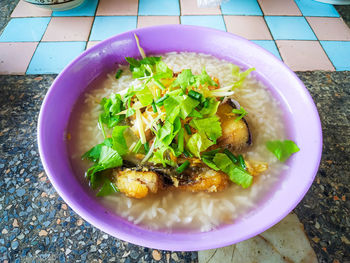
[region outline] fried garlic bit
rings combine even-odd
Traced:
[[[266,162],[250,161],[252,160],[248,161],[246,159],[245,163],[247,167],[248,172],[253,176],[256,176],[260,174],[268,169],[268,164]]]

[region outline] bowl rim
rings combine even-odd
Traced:
[[[317,173],[322,153],[322,129],[317,109],[308,91],[302,82],[293,71],[286,66],[283,62],[267,51],[254,43],[243,38],[230,33],[213,29],[198,26],[176,25],[163,25],[131,30],[111,37],[99,43],[85,51],[65,67],[52,84],[46,95],[41,108],[38,121],[38,144],[40,156],[45,170],[53,186],[62,198],[75,212],[92,225],[113,236],[128,242],[142,246],[166,250],[181,251],[189,251],[211,249],[229,245],[243,241],[257,235],[271,227],[280,221],[294,209],[302,199],[310,187]],[[283,69],[298,86],[307,103],[310,116],[314,117],[314,127],[310,127],[315,133],[317,141],[314,151],[316,155],[312,158],[312,172],[307,180],[299,190],[298,196],[294,196],[292,204],[279,210],[278,214],[253,231],[238,238],[232,237],[226,234],[228,230],[220,228],[212,231],[201,233],[190,233],[198,238],[198,242],[185,242],[186,234],[180,233],[169,234],[158,231],[151,231],[132,224],[134,228],[146,235],[135,236],[135,233],[130,233],[121,228],[117,229],[98,218],[93,214],[85,209],[78,201],[70,196],[65,190],[65,186],[57,180],[55,173],[50,164],[51,160],[47,159],[47,152],[50,151],[50,146],[43,139],[44,135],[45,115],[50,106],[49,102],[56,87],[65,74],[69,74],[69,71],[81,60],[90,54],[119,39],[127,37],[134,34],[140,35],[163,30],[197,32],[208,34],[220,35],[239,42],[255,49],[260,53],[267,57],[277,67]],[[147,235],[163,236],[160,241],[149,237]],[[214,237],[212,239],[200,238],[207,235]]]

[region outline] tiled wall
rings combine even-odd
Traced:
[[[86,49],[98,42],[116,34],[141,27],[163,24],[181,24],[205,26],[237,34],[250,40],[263,47],[282,60],[295,71],[318,70],[350,70],[350,30],[332,5],[315,2],[314,0],[232,0],[224,2],[220,7],[198,8],[195,0],[86,0],[83,5],[71,10],[60,12],[53,12],[38,8],[22,1],[21,0],[11,15],[11,19],[0,35],[0,74],[35,74],[58,73],[73,59]]]

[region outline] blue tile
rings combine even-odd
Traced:
[[[318,40],[304,17],[298,17],[276,16],[265,16],[265,19],[273,37],[276,40]]]
[[[282,60],[278,50],[274,41],[272,40],[253,40],[251,41],[265,49],[274,55],[281,60]]]
[[[125,32],[136,28],[137,20],[136,16],[100,16],[95,18],[92,29],[89,41],[96,41],[103,40],[117,34]]]
[[[76,8],[65,11],[54,11],[52,14],[52,16],[93,16],[95,15],[96,7],[97,9],[98,0],[85,0],[84,3],[77,7]]]
[[[40,41],[44,33],[51,18],[47,17],[42,17],[40,18],[12,18],[8,24],[5,28],[0,38],[0,42],[21,42]]]
[[[54,74],[58,73],[75,58],[83,52],[85,48],[86,42],[40,42],[35,52],[27,70],[26,74]]]
[[[226,29],[224,21],[222,16],[208,15],[204,16],[181,16],[181,24],[190,25],[203,26],[212,28],[224,31],[226,31]]]
[[[223,14],[226,15],[262,15],[262,12],[257,1],[258,0],[230,0],[229,2],[225,2],[221,4],[221,9]]]
[[[349,71],[350,69],[350,41],[320,41],[321,44],[332,63],[337,71]]]
[[[304,16],[318,16],[335,17],[339,17],[339,15],[335,8],[332,5],[324,3],[317,2],[314,0],[295,0],[296,3]]]
[[[138,14],[141,15],[180,15],[180,11],[179,0],[140,0],[139,3],[139,9]]]

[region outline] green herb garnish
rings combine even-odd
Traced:
[[[167,94],[165,95],[159,99],[155,101],[155,104],[159,106],[162,106],[164,101],[170,96]]]
[[[190,124],[184,124],[184,127],[188,135],[192,135],[191,129],[189,125]]]
[[[285,162],[292,154],[297,152],[300,150],[299,148],[293,141],[289,140],[279,141],[280,140],[276,140],[274,141],[268,141],[266,144],[267,149],[274,154],[277,158],[279,160],[282,162]]]
[[[228,149],[225,149],[224,152],[230,159],[232,162],[236,164],[238,161],[237,157],[232,154]]]
[[[111,128],[115,126],[125,118],[125,115],[121,114],[122,115],[118,115],[123,109],[124,111],[123,102],[120,95],[118,94],[113,94],[107,99],[108,98],[103,98],[100,103],[101,106],[103,111],[100,115],[99,118],[100,123],[106,124],[108,128]],[[103,128],[102,124],[100,128]]]
[[[241,154],[237,156],[238,160],[239,163],[242,169],[246,170],[247,168],[247,167],[244,160],[243,156]]]
[[[185,156],[186,157],[193,157],[193,155],[185,149],[184,149],[183,153]]]
[[[115,77],[117,79],[119,79],[120,78],[122,73],[123,73],[123,70],[119,69],[116,74]]]
[[[240,115],[234,120],[237,121],[238,121],[243,118],[243,117],[247,115],[247,114],[246,110],[242,107],[239,108],[241,109],[232,109],[232,113]]]
[[[187,169],[190,164],[190,163],[187,159],[184,163],[179,166],[176,170],[177,173],[181,173],[185,170]]]
[[[149,143],[147,142],[144,144],[143,144],[146,155],[147,154],[150,148],[149,147]]]
[[[101,188],[97,194],[95,195],[98,196],[105,196],[113,194],[119,191],[116,185],[107,178],[105,178],[104,182]]]
[[[190,97],[199,101],[200,101],[202,97],[202,93],[201,95],[200,93],[193,90],[191,90],[188,92],[188,96],[190,96]]]
[[[218,117],[217,116],[213,116],[211,117],[199,119],[194,119],[190,122],[190,126],[194,128],[199,132],[205,133],[208,137],[211,140],[215,143],[218,138],[221,137],[222,133],[221,125]]]
[[[138,141],[134,147],[132,151],[133,153],[137,154],[139,151],[142,145],[141,139],[139,140]]]
[[[209,140],[205,134],[206,133],[194,133],[189,139],[187,143],[186,148],[195,156],[199,158],[200,158],[200,153],[204,151],[214,144],[211,140]]]
[[[253,179],[253,176],[248,173],[250,172],[248,172],[241,167],[234,164],[226,154],[222,153],[217,153],[213,159],[214,164],[221,170],[228,175],[231,181],[245,188],[249,187],[252,183]]]
[[[178,145],[176,153],[177,157],[178,156],[184,152],[184,130],[182,127],[178,133],[177,137]]]
[[[155,104],[154,99],[151,105],[152,105],[153,112],[156,113],[158,112],[157,108]]]
[[[165,90],[166,88],[159,80],[155,79],[154,82],[160,89]]]

